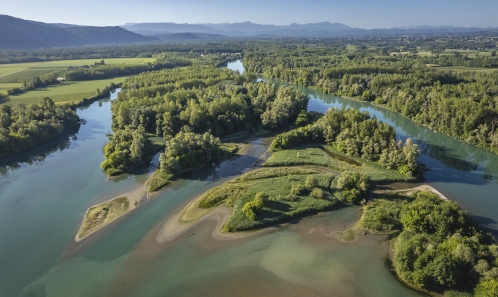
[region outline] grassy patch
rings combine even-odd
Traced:
[[[110,223],[118,218],[127,212],[129,208],[129,200],[125,197],[120,197],[105,203],[90,208],[86,214],[82,224],[78,233],[78,237],[81,238],[85,236],[91,232],[101,227]]]
[[[222,150],[223,154],[222,158],[224,159],[229,158],[237,152],[239,148],[235,143],[224,143],[220,145],[220,149]]]
[[[329,190],[331,181],[334,179],[334,175],[312,173],[303,175],[304,171],[293,171],[299,174],[291,174],[290,170],[283,176],[272,177],[280,174],[284,174],[284,171],[277,172],[276,170],[265,168],[242,176],[236,180],[219,187],[213,189],[204,195],[199,204],[200,208],[209,208],[214,207],[224,202],[233,207],[233,212],[224,227],[224,230],[231,232],[261,228],[270,225],[308,214],[331,208],[339,202],[331,196]],[[254,200],[256,193],[264,192],[268,197],[263,207],[256,215],[254,220],[250,219],[243,210],[244,205]],[[311,190],[304,187],[306,180],[310,176],[314,176],[317,181],[316,188],[320,188],[324,194],[321,199],[310,196]],[[299,185],[304,189],[298,193],[292,191]],[[264,178],[257,178],[257,177],[267,176]]]
[[[285,166],[300,165],[312,165],[326,167],[339,172],[346,171],[357,172],[371,176],[372,180],[378,183],[383,183],[399,181],[411,181],[415,179],[402,174],[395,170],[390,170],[381,166],[378,163],[344,155],[331,146],[325,146],[314,144],[308,144],[290,149],[276,152],[262,165],[265,167]]]
[[[100,62],[101,59],[84,59],[80,60],[68,60],[44,62],[8,64],[0,64],[0,83],[20,83],[24,80],[29,81],[34,79],[35,77],[55,71],[63,75],[69,67],[78,67],[86,65],[92,65],[96,62]],[[155,58],[114,58],[110,59],[104,59],[106,64],[142,64],[155,61]]]
[[[413,200],[407,195],[392,193],[394,194],[383,194],[381,198],[375,199],[364,207],[362,216],[359,225],[363,228],[376,233],[390,233],[403,228],[399,220],[400,212],[403,206]]]
[[[31,91],[18,95],[10,96],[7,103],[11,104],[18,103],[22,103],[26,104],[37,103],[42,99],[49,96],[55,103],[61,103],[79,101],[85,98],[95,96],[97,88],[101,89],[112,82],[116,84],[122,83],[127,77],[122,77],[120,78],[116,78],[100,80],[73,82],[63,82],[59,84]]]
[[[283,168],[267,168],[263,170],[259,170],[253,171],[243,175],[235,180],[235,182],[241,182],[255,180],[270,178],[285,176],[298,175],[307,175],[320,173],[315,170],[299,168],[285,167]]]
[[[157,191],[161,189],[170,183],[170,181],[173,176],[172,174],[168,174],[164,173],[158,169],[159,170],[156,170],[153,176],[149,181],[147,185],[148,192],[153,192]]]

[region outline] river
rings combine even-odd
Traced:
[[[192,198],[250,168],[255,159],[251,158],[224,162],[218,167],[208,167],[187,176],[139,207],[132,213],[80,243],[74,243],[74,238],[86,209],[92,205],[143,185],[152,168],[145,167],[134,173],[109,181],[98,166],[103,160],[102,147],[111,128],[110,100],[103,100],[78,110],[78,114],[88,122],[74,135],[65,135],[45,145],[13,158],[0,160],[0,296],[280,296],[415,296],[419,295],[404,287],[393,277],[384,264],[387,248],[383,236],[362,236],[357,243],[342,243],[328,236],[330,232],[345,229],[358,218],[358,208],[347,207],[280,228],[276,231],[253,238],[227,242],[214,241],[210,236],[216,222],[209,222],[195,228],[173,242],[161,245],[154,242],[158,229]],[[490,228],[498,229],[496,209],[498,187],[495,178],[498,174],[498,157],[489,153],[414,124],[400,116],[381,108],[301,88],[310,98],[309,110],[324,111],[331,106],[344,106],[360,108],[393,125],[401,138],[414,137],[423,149],[420,160],[432,168],[425,176],[430,184],[468,210]],[[254,144],[251,154],[255,156],[265,151],[265,141]],[[229,63],[228,68],[243,72],[242,63]]]

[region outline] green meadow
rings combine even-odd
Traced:
[[[23,94],[10,96],[0,104],[4,103],[9,104],[22,103],[26,104],[39,103],[40,100],[46,97],[50,97],[55,103],[62,103],[78,101],[95,95],[97,88],[101,89],[111,83],[111,82],[117,84],[121,83],[128,77],[123,77],[119,78],[114,78],[101,80],[74,82],[61,82],[60,84],[38,89],[24,93]]]
[[[375,181],[379,183],[385,183],[401,181],[410,181],[415,180],[395,170],[390,170],[383,167],[378,163],[344,155],[333,147],[326,145],[308,144],[281,151],[274,152],[262,166],[267,167],[292,166],[302,166],[302,165],[326,167],[332,170],[340,172],[346,171],[357,172],[368,175]]]
[[[92,65],[96,62],[100,62],[102,59],[82,59],[80,60],[68,60],[44,62],[8,64],[0,64],[0,88],[3,88],[1,84],[8,83],[20,83],[24,80],[31,80],[38,76],[55,71],[59,72],[62,74],[70,67],[78,67],[86,65]],[[155,58],[112,58],[108,59],[103,59],[106,64],[141,64],[155,61]]]

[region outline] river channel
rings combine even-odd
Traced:
[[[111,128],[111,101],[116,95],[112,93],[111,100],[102,100],[77,111],[87,122],[75,135],[65,135],[49,143],[18,156],[0,160],[0,296],[252,296],[418,296],[418,294],[402,286],[383,264],[388,248],[383,236],[363,236],[356,243],[342,243],[327,235],[333,231],[344,230],[358,218],[358,209],[354,207],[343,208],[279,228],[275,231],[255,237],[232,241],[213,241],[211,234],[217,222],[205,222],[169,244],[157,244],[155,237],[163,223],[196,196],[252,168],[257,156],[263,154],[268,144],[262,139],[252,143],[249,156],[227,161],[218,166],[207,167],[184,177],[140,206],[133,212],[80,243],[75,243],[74,238],[86,209],[92,205],[143,185],[154,166],[109,181],[98,166],[103,160],[102,147]],[[359,108],[394,126],[399,138],[413,137],[422,149],[420,160],[432,169],[425,176],[431,185],[472,213],[482,223],[494,230],[498,230],[498,195],[498,156],[414,124],[402,117],[382,108],[294,86],[310,96],[309,110],[323,112],[330,107]],[[229,63],[229,69],[243,71],[242,63]]]

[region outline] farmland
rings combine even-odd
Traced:
[[[9,104],[22,103],[27,104],[38,103],[42,98],[49,97],[56,103],[62,103],[74,101],[80,101],[81,99],[90,97],[95,95],[97,88],[101,89],[105,86],[110,84],[111,82],[117,84],[122,83],[127,77],[122,77],[120,78],[115,78],[100,80],[73,82],[61,82],[60,84],[31,91],[18,95],[12,96],[0,102],[0,104],[5,103]],[[1,89],[2,84],[0,84]]]
[[[24,80],[31,80],[38,76],[55,71],[60,73],[62,75],[70,67],[80,67],[86,65],[92,65],[96,62],[100,62],[100,59],[83,59],[79,60],[68,60],[32,63],[4,64],[0,65],[0,89],[4,89],[3,83],[20,83]],[[110,59],[105,59],[105,64],[141,64],[155,61],[155,58],[114,58]]]

